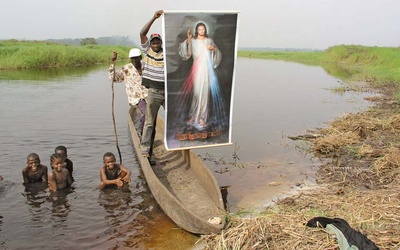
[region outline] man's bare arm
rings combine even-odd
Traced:
[[[154,15],[143,27],[140,32],[140,36],[141,44],[145,44],[147,42],[148,38],[147,39],[147,34],[155,20],[159,18],[163,13],[163,10],[157,10]]]

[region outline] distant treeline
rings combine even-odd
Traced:
[[[61,39],[48,39],[44,41],[49,42],[62,44],[73,45],[79,46],[77,45],[82,45],[82,41],[86,39],[93,39],[95,42],[95,44],[103,45],[116,46],[135,46],[135,43],[127,36],[108,36],[110,37],[89,38],[79,38],[73,39],[69,38]]]

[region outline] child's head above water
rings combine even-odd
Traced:
[[[113,157],[115,160],[115,155],[113,153],[109,152],[105,153],[103,156],[103,160],[108,157]]]
[[[64,167],[65,158],[64,155],[57,153],[55,153],[51,155],[50,159],[51,165],[53,169],[60,172]]]
[[[113,153],[109,152],[108,152],[104,154],[103,158],[103,162],[105,165],[106,166],[111,169],[114,167],[116,160],[115,155]]]
[[[35,153],[30,153],[27,157],[27,161],[34,159],[36,159],[40,161],[39,155]]]
[[[62,155],[66,158],[67,158],[67,148],[65,146],[59,145],[61,146],[57,146],[55,149],[55,153],[58,153]]]
[[[27,157],[27,163],[28,167],[30,167],[34,172],[38,170],[37,169],[40,164],[40,159],[38,155],[39,154],[34,153],[30,153]]]

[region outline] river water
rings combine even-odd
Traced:
[[[151,196],[134,155],[132,144],[128,134],[127,113],[129,108],[123,84],[115,84],[115,113],[119,144],[124,165],[132,171],[132,180],[129,187],[121,190],[115,189],[100,191],[97,187],[99,183],[99,170],[102,164],[102,155],[108,151],[114,152],[118,158],[115,142],[111,108],[111,86],[107,78],[107,65],[87,68],[32,71],[0,72],[0,133],[1,149],[0,174],[5,179],[0,182],[0,249],[118,249],[122,248],[141,249],[190,249],[198,238],[177,228],[162,212]],[[349,92],[338,94],[328,89],[340,86],[340,80],[330,76],[323,68],[278,61],[239,58],[237,64],[233,119],[233,145],[196,150],[214,172],[219,184],[225,188],[228,207],[231,212],[242,210],[254,211],[268,205],[273,200],[298,190],[312,186],[318,162],[303,151],[308,145],[290,140],[286,136],[302,134],[308,129],[325,126],[325,123],[345,113],[365,109],[369,104],[362,99],[368,94]],[[74,163],[74,181],[72,189],[53,195],[44,187],[24,187],[21,171],[26,164],[26,156],[33,151],[39,155],[43,164],[50,167],[49,158],[57,145],[66,145],[69,157]]]

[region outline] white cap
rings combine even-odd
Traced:
[[[138,48],[134,48],[130,50],[129,54],[129,58],[141,56],[141,52]]]

